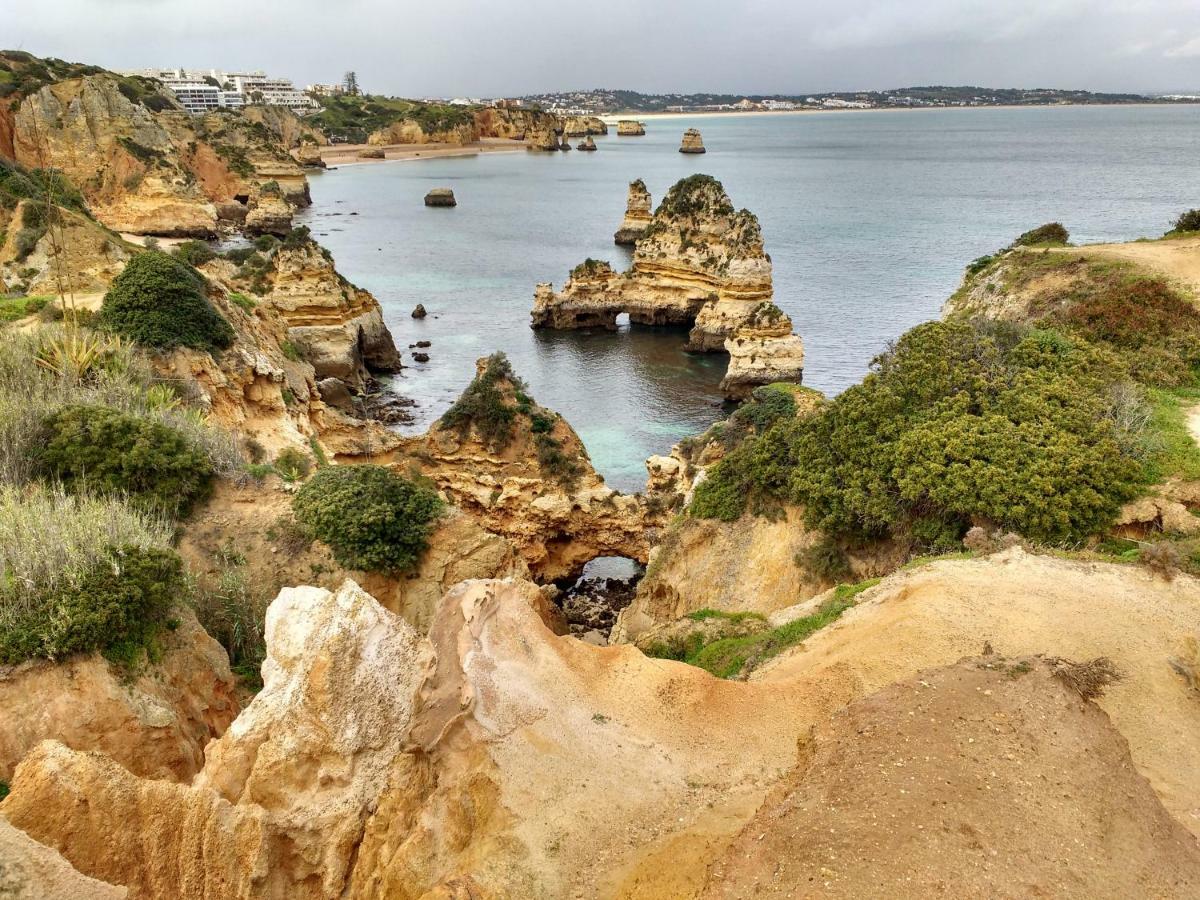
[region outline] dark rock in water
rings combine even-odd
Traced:
[[[412,424],[414,417],[407,410],[417,405],[415,401],[409,398],[386,392],[381,392],[368,395],[362,400],[363,412],[365,417],[387,425]]]
[[[330,377],[321,380],[316,384],[322,401],[329,406],[351,415],[358,416],[360,411],[349,389],[339,378]]]
[[[453,207],[457,205],[453,190],[449,188],[436,188],[429,191],[424,198],[424,204],[429,207]]]
[[[559,149],[562,151],[569,151],[573,149],[566,139],[563,139],[560,145]]]
[[[417,341],[414,346],[418,348],[427,348],[431,346],[431,341],[427,340],[423,340],[421,341]]]
[[[606,636],[610,633],[619,612],[630,604],[634,598],[638,583],[642,576],[638,574],[629,578],[581,578],[561,595],[562,609],[573,634],[581,634],[591,631],[600,631]]]
[[[429,354],[422,352],[415,352],[411,355],[415,361],[425,363],[423,362],[428,362],[430,358]]]
[[[578,144],[575,148],[581,151],[594,151],[598,149],[592,137],[589,134],[585,139]]]
[[[422,319],[426,317],[427,313],[425,307],[420,303],[412,310],[411,316],[416,319]]]

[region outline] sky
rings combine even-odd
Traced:
[[[368,92],[405,96],[497,96],[598,87],[657,92],[798,93],[889,88],[928,84],[970,84],[989,87],[1042,87],[1141,92],[1200,91],[1200,0],[719,0],[424,0],[52,0],[0,0],[0,47],[120,69],[152,66],[260,70],[293,78],[299,84],[337,81],[352,68]]]

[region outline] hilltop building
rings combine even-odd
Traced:
[[[157,79],[172,92],[188,112],[200,114],[223,108],[237,108],[252,103],[287,107],[298,113],[302,114],[318,108],[316,101],[295,87],[290,79],[270,77],[261,71],[247,72],[227,72],[220,70],[189,70],[175,68],[171,69],[145,69],[123,73]]]

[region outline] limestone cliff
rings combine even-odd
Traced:
[[[561,130],[563,124],[557,117],[549,113],[530,109],[481,107],[474,112],[474,119],[480,138],[493,138],[517,140],[529,140],[528,135],[534,132],[555,132]]]
[[[10,781],[15,765],[39,742],[50,737],[78,750],[101,750],[133,773],[148,778],[188,781],[202,766],[205,744],[222,733],[240,710],[235,682],[223,649],[205,633],[190,610],[179,610],[179,627],[167,634],[161,660],[129,680],[97,653],[76,655],[60,662],[35,660],[0,670],[0,781]]]
[[[128,893],[126,888],[114,886],[83,875],[76,870],[58,853],[38,843],[0,817],[0,895],[9,900],[126,900]]]
[[[566,116],[563,120],[563,135],[570,137],[577,137],[608,134],[608,126],[597,116]]]
[[[427,129],[422,123],[412,119],[401,119],[368,135],[367,143],[374,146],[435,143],[443,143],[457,145],[466,145],[479,140],[480,134],[478,126],[472,121],[452,125],[448,127]]]
[[[59,169],[81,189],[95,217],[114,231],[170,236],[208,237],[218,232],[220,204],[253,205],[261,185],[275,181],[293,206],[307,203],[307,186],[300,168],[285,151],[281,138],[266,125],[240,113],[194,117],[183,111],[165,90],[151,82],[123,79],[101,70],[53,81],[12,99],[4,113],[11,136],[13,160],[30,167]]]
[[[585,563],[598,556],[617,555],[645,561],[649,548],[646,525],[654,520],[641,498],[621,494],[606,486],[596,473],[577,434],[561,416],[536,405],[501,354],[479,362],[478,375],[458,403],[421,438],[408,440],[396,454],[394,464],[413,468],[435,481],[440,490],[488,531],[503,536],[516,548],[538,581],[553,581],[577,576]],[[510,424],[499,432],[490,427],[496,417]]]
[[[533,328],[615,327],[617,315],[627,312],[631,322],[643,324],[687,323],[692,326],[686,349],[700,352],[735,351],[736,364],[726,384],[732,396],[741,396],[752,385],[800,378],[803,354],[798,339],[791,336],[790,321],[770,302],[772,295],[771,265],[756,216],[746,210],[736,211],[719,182],[709,176],[695,174],[673,185],[636,243],[632,268],[618,275],[607,265],[590,261],[575,268],[561,293],[544,284],[537,287],[532,315]],[[741,338],[727,344],[743,328]]]
[[[645,134],[645,127],[640,121],[632,120],[622,120],[618,121],[617,136],[641,136]]]
[[[939,883],[971,883],[987,894],[1028,887],[1053,895],[1067,885],[1153,887],[1157,896],[1190,896],[1200,870],[1194,801],[1200,790],[1199,712],[1191,685],[1169,665],[1194,622],[1195,579],[1168,582],[1132,568],[1027,556],[1016,549],[991,559],[939,562],[889,578],[864,592],[841,618],[760,668],[749,682],[722,681],[685,664],[645,657],[632,647],[597,648],[551,632],[541,619],[544,593],[526,582],[469,581],[446,594],[424,639],[349,582],[334,593],[307,588],[283,591],[268,613],[267,686],[216,745],[192,787],[140,779],[102,757],[43,743],[22,762],[0,813],[84,874],[130,888],[134,896],[327,898],[518,897],[730,897],[801,894],[819,880],[831,896],[857,896],[884,882],[896,897],[925,897]],[[1075,664],[1099,657],[1121,678],[1105,692]],[[930,845],[947,817],[971,826]],[[1052,865],[1026,864],[1025,855],[1058,846]],[[875,848],[830,855],[840,846]]]
[[[691,128],[686,130],[682,138],[681,145],[679,149],[679,153],[690,154],[702,154],[706,152],[703,142],[701,134],[697,129]]]
[[[619,245],[634,245],[649,227],[653,218],[651,196],[645,184],[640,178],[630,183],[625,214],[614,236],[614,242]]]

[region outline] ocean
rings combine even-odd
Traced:
[[[558,289],[573,266],[590,256],[626,268],[632,253],[612,244],[631,179],[643,178],[656,204],[674,181],[698,171],[720,178],[735,205],[757,213],[774,267],[775,302],[790,315],[806,346],[805,384],[832,395],[863,378],[873,357],[912,325],[936,317],[970,260],[1005,245],[1021,232],[1048,221],[1062,221],[1078,243],[1159,236],[1185,208],[1200,206],[1200,106],[1000,108],[649,119],[644,137],[598,136],[596,153],[508,153],[347,166],[310,177],[313,206],[299,218],[332,252],[343,275],[376,295],[408,365],[389,388],[418,402],[411,430],[423,430],[447,409],[473,377],[476,359],[502,349],[539,403],[563,414],[580,434],[598,471],[618,490],[637,491],[645,485],[644,459],[725,416],[717,388],[725,367],[724,356],[683,354],[685,331],[624,326],[616,333],[533,332],[528,324],[535,283],[550,280]],[[452,209],[425,208],[422,196],[440,185],[453,188],[459,205]],[[708,153],[694,156],[676,152],[687,127],[700,128]],[[428,339],[429,363],[414,363],[408,346]],[[418,302],[429,311],[424,321],[409,315]]]

